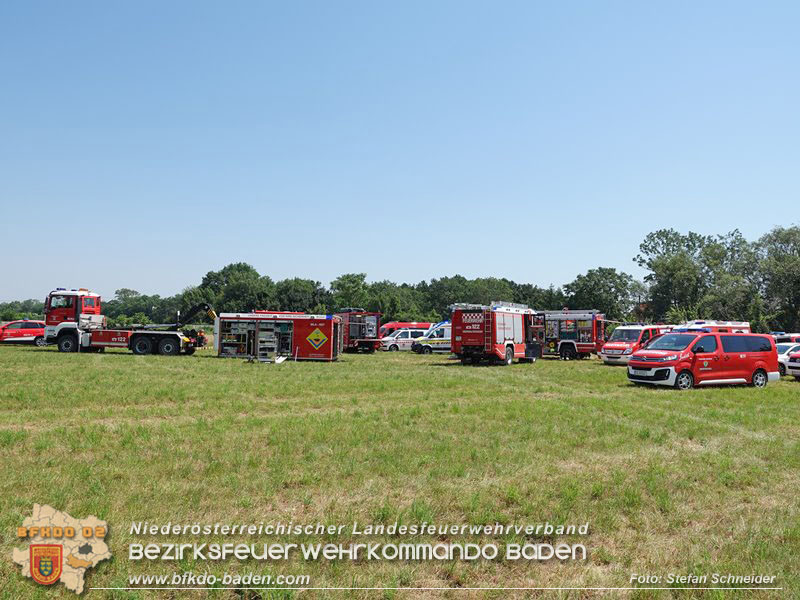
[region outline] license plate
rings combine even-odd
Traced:
[[[641,376],[646,376],[650,374],[649,371],[638,369],[631,369],[631,374]]]

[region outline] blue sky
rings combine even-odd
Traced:
[[[43,296],[55,286],[89,287],[110,297],[119,286],[170,296],[231,261],[246,261],[275,279],[297,275],[327,282],[343,272],[366,272],[371,280],[417,281],[443,275],[501,276],[542,285],[566,283],[591,267],[612,266],[642,276],[631,260],[646,232],[667,227],[713,234],[738,228],[752,240],[777,225],[797,223],[800,93],[797,3],[479,2],[79,2],[4,2],[0,10],[0,244],[3,255],[0,300]]]

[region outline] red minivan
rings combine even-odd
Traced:
[[[769,381],[778,381],[780,377],[776,347],[773,338],[769,335],[739,333],[701,332],[678,329],[661,336],[642,350],[635,352],[628,363],[628,379],[634,383],[671,386],[681,389],[689,389],[696,385],[750,384],[756,387],[765,387]]]

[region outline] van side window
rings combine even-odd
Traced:
[[[748,336],[730,335],[722,335],[720,337],[724,352],[729,353],[744,353],[749,351]]]
[[[772,350],[772,347],[769,340],[765,337],[761,336],[747,336],[745,339],[747,340],[748,348],[749,352],[768,352]]]
[[[712,353],[717,351],[717,344],[716,337],[712,335],[708,335],[700,338],[695,344],[693,348],[696,351],[697,348],[702,346],[704,353]]]

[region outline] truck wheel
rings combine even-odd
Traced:
[[[786,375],[786,367],[783,363],[779,363],[779,373],[781,377],[782,377]]]
[[[431,354],[432,352],[432,348],[428,346],[423,346],[422,349],[422,353],[425,354]]]
[[[159,354],[166,355],[177,355],[180,351],[180,346],[177,340],[171,337],[166,337],[160,341],[158,348]]]
[[[461,357],[460,360],[462,365],[466,365],[470,363],[470,361],[469,357],[463,356],[465,357]],[[800,379],[799,377],[798,379]]]
[[[196,349],[194,346],[187,346],[185,350],[185,354],[188,355],[192,355],[195,353]]]
[[[132,349],[134,354],[141,355],[146,355],[152,353],[152,342],[148,337],[139,335],[135,338],[133,342]]]
[[[39,347],[43,347],[47,345],[45,340],[43,336],[37,336],[34,340],[33,342],[35,346]]]
[[[760,369],[755,371],[751,378],[751,386],[759,388],[766,388],[768,381],[768,377],[765,371]]]
[[[78,345],[76,336],[72,334],[66,334],[59,337],[57,343],[59,352],[76,352]]]
[[[508,346],[505,351],[505,356],[503,364],[507,366],[511,365],[513,363],[514,355],[514,351],[512,347]]]
[[[675,388],[682,390],[687,390],[692,388],[694,384],[694,379],[692,374],[688,371],[683,371],[677,375],[675,382]]]

